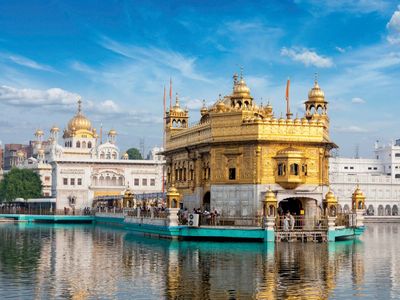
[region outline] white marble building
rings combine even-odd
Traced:
[[[371,215],[378,215],[382,216],[395,215],[399,215],[400,197],[400,139],[393,143],[383,145],[375,144],[374,154],[374,158],[367,159],[359,158],[348,158],[336,157],[330,158],[329,167],[330,185],[338,199],[339,205],[345,210],[351,209],[351,195],[354,190],[354,186],[358,184],[366,196],[367,213]]]
[[[108,133],[108,138],[105,143],[101,143],[101,137],[91,125],[90,121],[83,114],[81,108],[81,103],[79,99],[77,113],[69,122],[62,135],[62,143],[58,142],[59,127],[53,126],[50,131],[50,136],[47,141],[43,141],[44,132],[38,129],[35,134],[36,142],[33,157],[25,158],[23,153],[19,154],[19,167],[32,169],[39,174],[42,180],[44,197],[56,197],[56,209],[71,208],[81,209],[92,206],[94,200],[103,197],[117,197],[123,194],[128,187],[136,194],[161,193],[163,189],[163,173],[165,161],[158,153],[164,149],[160,148],[153,149],[148,160],[129,160],[127,152],[120,156],[120,151],[116,144],[116,131],[111,129]]]

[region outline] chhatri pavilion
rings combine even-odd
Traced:
[[[248,217],[264,215],[264,202],[272,193],[278,206],[278,211],[299,214],[309,217],[322,215],[323,203],[329,190],[328,161],[330,150],[337,146],[330,140],[329,131],[328,103],[317,81],[308,93],[308,98],[305,102],[305,115],[301,118],[293,118],[288,107],[286,117],[277,118],[274,114],[273,107],[269,104],[265,106],[256,104],[242,75],[233,75],[233,88],[230,94],[221,98],[211,107],[202,106],[201,117],[196,125],[189,127],[189,112],[181,108],[178,97],[174,106],[166,112],[166,148],[164,153],[167,165],[167,185],[179,191],[181,205],[189,209],[198,208],[217,209],[223,216],[238,217]]]

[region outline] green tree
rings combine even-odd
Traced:
[[[129,157],[129,159],[137,159],[142,160],[143,158],[140,152],[137,148],[131,148],[127,150],[127,153]]]
[[[0,201],[12,201],[18,198],[22,198],[26,199],[31,198],[37,198],[41,197],[42,184],[39,175],[28,169],[23,169],[13,168],[12,170],[4,175],[4,179],[0,183]]]

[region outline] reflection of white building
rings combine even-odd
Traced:
[[[366,196],[367,213],[371,215],[398,215],[400,202],[400,140],[397,140],[395,144],[381,145],[376,144],[374,151],[375,157],[370,159],[354,158],[346,158],[338,157],[330,158],[329,167],[330,165],[330,185],[343,209],[351,209],[351,196],[354,189],[354,185],[358,184]]]
[[[44,132],[38,129],[35,134],[36,142],[32,157],[25,159],[23,152],[19,156],[19,167],[32,169],[41,176],[43,187],[43,195],[47,197],[55,197],[58,209],[69,207],[82,208],[91,206],[94,199],[99,197],[116,196],[122,195],[128,186],[132,189],[135,194],[152,193],[162,193],[163,168],[164,162],[163,158],[156,154],[156,149],[149,160],[129,160],[126,153],[120,157],[119,149],[116,145],[116,130],[109,130],[108,139],[105,143],[100,143],[96,129],[92,128],[91,123],[83,114],[81,108],[81,101],[79,100],[77,113],[69,122],[62,135],[63,141],[61,146],[58,142],[59,129],[55,126],[51,127],[49,141],[43,141]]]

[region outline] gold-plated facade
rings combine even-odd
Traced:
[[[165,153],[167,164],[167,184],[175,186],[182,195],[185,206],[213,206],[213,197],[227,197],[234,189],[239,190],[245,188],[247,194],[239,197],[245,201],[252,197],[256,199],[253,204],[252,214],[259,214],[263,208],[262,204],[267,185],[273,186],[281,191],[297,190],[304,186],[324,187],[329,185],[328,170],[328,159],[330,150],[336,146],[331,141],[329,135],[329,122],[324,94],[316,82],[309,94],[309,99],[305,102],[306,112],[302,119],[276,118],[271,105],[263,106],[256,105],[243,76],[234,75],[232,94],[218,99],[215,104],[207,108],[203,104],[200,121],[196,125],[188,127],[188,112],[180,108],[178,101],[166,114],[166,146]],[[319,200],[323,199],[323,193]]]

